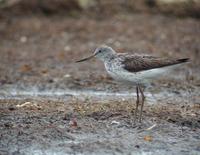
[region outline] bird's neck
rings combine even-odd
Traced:
[[[109,54],[111,55],[107,55],[102,58],[101,57],[101,61],[103,61],[105,63],[109,61],[110,61],[116,57],[116,55],[114,54]]]

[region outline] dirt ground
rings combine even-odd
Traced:
[[[150,15],[145,14],[128,14],[102,18],[90,18],[84,15],[79,17],[34,15],[22,16],[16,16],[0,19],[0,144],[0,154],[49,154],[127,154],[200,154],[200,67],[200,20],[192,18],[180,18],[157,15]],[[160,56],[177,57],[189,57],[191,62],[180,67],[164,78],[152,84],[152,87],[147,90],[147,102],[144,108],[144,119],[142,124],[133,124],[133,112],[135,105],[134,87],[115,83],[107,74],[102,63],[96,60],[79,64],[73,62],[92,53],[99,44],[106,44],[111,46],[119,52],[144,53]]]

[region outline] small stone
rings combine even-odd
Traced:
[[[53,79],[49,79],[48,82],[49,83],[53,83],[55,81]]]
[[[64,51],[70,51],[71,50],[70,46],[65,46],[64,49]]]
[[[67,78],[71,77],[71,75],[69,74],[65,74],[64,77]]]
[[[16,108],[12,106],[11,105],[8,109],[11,111],[16,110]]]
[[[24,43],[27,42],[27,37],[26,36],[22,36],[20,39],[20,42]]]
[[[111,123],[111,125],[120,125],[120,122],[113,120]]]

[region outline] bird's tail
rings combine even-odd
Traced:
[[[177,60],[177,64],[181,63],[185,63],[189,61],[189,58],[181,58],[183,59],[179,59]]]

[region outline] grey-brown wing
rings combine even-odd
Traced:
[[[137,72],[147,70],[158,68],[164,67],[181,63],[187,62],[189,60],[188,58],[184,59],[170,59],[157,57],[145,55],[146,56],[138,55],[129,55],[125,56],[122,63],[125,70],[129,71],[130,72]]]

